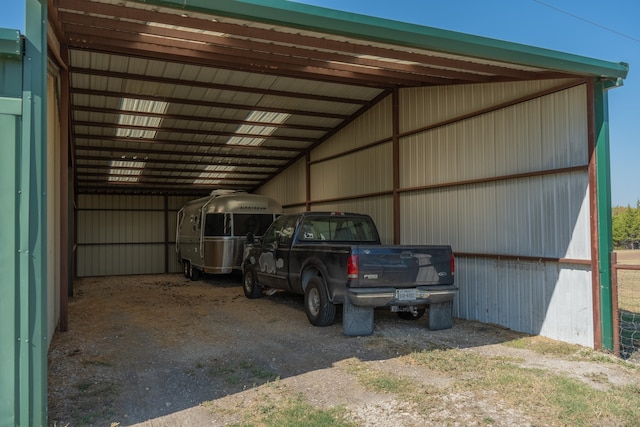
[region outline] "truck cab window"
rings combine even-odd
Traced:
[[[269,227],[264,236],[263,241],[263,246],[267,247],[271,245],[275,245],[279,238],[283,226],[287,217],[281,216]]]

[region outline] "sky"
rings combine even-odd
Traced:
[[[610,144],[611,152],[612,206],[635,206],[640,199],[640,24],[640,0],[621,0],[605,5],[603,1],[587,0],[351,0],[296,0],[301,3],[465,33],[554,50],[612,62],[625,62],[631,65],[623,86],[609,91]],[[5,0],[0,15],[0,28],[17,29],[24,33],[24,0]]]

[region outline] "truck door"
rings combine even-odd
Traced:
[[[288,284],[286,278],[286,272],[288,269],[288,257],[296,216],[282,216],[273,223],[266,232],[263,238],[261,249],[258,261],[259,266],[256,270],[257,279],[261,285],[271,287],[283,289],[288,289]]]
[[[275,255],[276,263],[276,282],[274,286],[281,289],[290,290],[289,273],[290,256],[292,240],[296,224],[296,216],[292,216],[287,218],[280,233]]]

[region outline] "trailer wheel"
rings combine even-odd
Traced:
[[[422,308],[418,308],[415,313],[413,312],[397,312],[397,314],[400,319],[407,320],[417,320],[421,318],[425,313],[426,310],[423,306]]]
[[[183,271],[185,278],[190,278],[190,265],[189,261],[185,260],[182,260],[183,266]]]
[[[201,275],[201,271],[195,267],[190,263],[189,264],[189,276],[190,280],[194,281],[198,281],[200,279]]]
[[[247,298],[252,299],[259,298],[263,296],[263,288],[257,281],[256,277],[255,272],[253,268],[245,267],[243,275],[243,289],[244,293]]]
[[[316,276],[310,279],[310,280],[305,291],[304,299],[306,315],[310,323],[315,326],[328,326],[333,323],[336,315],[336,307],[329,299],[326,286],[322,278]]]

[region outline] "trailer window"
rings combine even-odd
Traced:
[[[206,217],[204,235],[209,237],[216,236],[231,236],[231,214],[207,214]]]
[[[274,220],[273,214],[233,214],[233,227],[234,229],[233,234],[236,236],[246,236],[247,232],[251,232],[256,236],[262,236]]]

